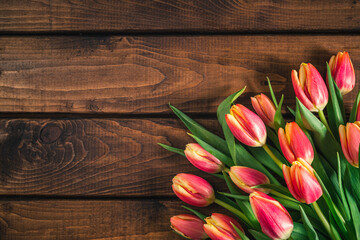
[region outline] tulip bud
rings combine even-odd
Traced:
[[[214,202],[215,198],[214,190],[208,182],[202,178],[191,174],[181,173],[175,176],[172,181],[173,183],[172,188],[175,194],[183,201],[191,205],[199,207],[204,207],[209,205]]]
[[[310,164],[305,161],[301,159],[297,159],[299,160],[293,162],[291,167],[289,167],[284,164],[283,169],[284,178],[287,184],[289,190],[294,197],[300,202],[309,204],[314,202],[318,200],[321,196],[323,192],[321,187],[318,181],[313,172],[313,169]]]
[[[229,173],[230,177],[236,186],[238,187],[245,192],[250,194],[256,190],[267,193],[271,192],[270,191],[269,189],[256,188],[256,189],[251,188],[251,187],[262,184],[270,184],[270,181],[266,175],[259,171],[251,168],[239,166],[233,166],[232,168],[231,166]]]
[[[317,112],[324,109],[327,104],[328,100],[328,92],[325,84],[323,79],[320,74],[312,64],[308,64],[302,63],[300,66],[299,75],[296,70],[292,70],[292,74],[291,74],[293,86],[295,93],[296,97],[303,103],[306,108],[313,112]]]
[[[293,222],[291,217],[287,210],[276,200],[269,196],[261,192],[256,191],[250,194],[250,203],[255,216],[259,222],[263,232],[272,239],[288,239],[293,231]]]
[[[223,214],[218,213],[214,213],[209,217],[205,218],[206,223],[203,227],[206,233],[211,239],[216,240],[234,240],[241,239],[241,238],[236,231],[232,225],[233,224],[240,230],[244,233],[244,231],[241,226],[237,221],[230,217]]]
[[[199,144],[194,143],[190,143],[189,145],[188,143],[184,152],[188,160],[197,168],[205,172],[212,173],[216,173],[221,172],[224,167],[224,166],[221,161],[201,147]]]
[[[274,120],[276,110],[275,106],[271,100],[265,95],[263,94],[259,94],[261,95],[255,95],[257,96],[251,98],[252,105],[256,112],[260,117],[266,125],[274,129],[275,129]]]
[[[341,146],[346,159],[353,166],[358,168],[359,166],[359,156],[360,134],[360,121],[357,121],[353,123],[347,123],[346,126],[342,125],[339,126],[339,131]]]
[[[278,136],[281,149],[286,159],[291,163],[295,161],[300,158],[306,161],[310,164],[312,163],[314,156],[314,152],[311,143],[305,134],[296,122],[286,123],[285,129],[279,128],[278,132]]]
[[[354,88],[355,84],[355,73],[352,62],[351,61],[348,52],[338,52],[337,56],[332,56],[329,62],[329,66],[331,71],[331,74],[340,91],[342,95],[344,95],[351,91]]]
[[[171,228],[177,233],[186,238],[195,240],[199,240],[208,238],[203,228],[204,221],[197,217],[193,215],[187,214],[180,214],[182,215],[173,216],[170,220],[171,224]]]
[[[247,108],[240,104],[232,106],[230,110],[230,114],[226,114],[226,121],[228,126],[232,133],[238,140],[244,144],[249,146],[256,147],[263,146],[266,142],[266,129],[265,125],[259,116],[258,116]]]

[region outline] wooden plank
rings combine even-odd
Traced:
[[[240,1],[224,0],[203,1],[199,0],[190,1],[162,0],[157,1],[125,0],[118,1],[114,0],[101,1],[87,0],[63,1],[59,0],[33,0],[29,1],[21,0],[12,1],[0,0],[0,30],[10,32],[31,32],[68,31],[136,31],[140,32],[147,31],[250,31],[303,31],[310,30],[314,31],[349,30],[354,31],[359,29],[359,2],[350,0],[342,1],[308,1],[264,1],[260,0],[252,1],[238,0]]]
[[[325,61],[329,60],[330,56],[341,50],[349,50],[358,77],[360,73],[360,36],[306,35],[251,35],[249,36],[214,36],[132,37],[109,36],[95,37],[0,37],[0,111],[21,112],[32,112],[131,113],[169,113],[169,102],[187,112],[214,113],[219,103],[227,96],[247,85],[247,92],[239,99],[246,107],[250,105],[249,97],[262,92],[268,92],[266,76],[271,78],[275,92],[285,94],[285,105],[294,106],[295,99],[290,79],[291,69],[298,69],[301,62],[312,62],[321,72],[325,74]],[[344,99],[348,110],[359,88],[357,85],[355,90]]]
[[[12,119],[8,120],[0,120],[0,195],[27,195],[68,196],[80,195],[87,196],[125,196],[129,197],[166,196],[174,196],[171,189],[171,183],[172,177],[181,172],[188,172],[202,176],[209,180],[217,189],[223,187],[219,180],[193,167],[184,157],[168,152],[156,144],[160,142],[180,148],[184,148],[186,143],[194,141],[186,134],[186,130],[179,120],[171,119],[111,119],[107,120],[95,119],[59,120],[37,119]],[[201,120],[205,127],[219,131],[216,120]]]
[[[81,239],[132,240],[144,239],[153,240],[183,239],[171,231],[169,220],[171,216],[189,212],[181,207],[181,201],[163,200],[112,200],[98,201],[90,200],[86,201],[82,200],[48,200],[26,201],[10,201],[0,200],[0,235],[2,240],[49,240],[56,239],[77,240]],[[214,209],[218,212],[228,213],[223,210],[210,206],[210,208],[198,210],[210,215],[210,210]]]

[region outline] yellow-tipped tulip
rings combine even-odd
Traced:
[[[230,110],[230,114],[226,114],[226,122],[234,136],[241,142],[246,145],[253,147],[258,147],[263,146],[266,142],[266,137],[267,137],[265,124],[263,122],[260,117],[241,104],[237,104],[232,106]]]
[[[276,110],[276,108],[273,102],[265,95],[261,93],[262,94],[256,95],[257,96],[251,98],[252,105],[256,112],[260,117],[266,125],[274,129],[275,128],[274,121],[275,114]]]
[[[297,159],[299,160],[293,162],[291,167],[289,167],[284,164],[283,169],[284,178],[287,184],[288,188],[291,193],[298,201],[309,204],[314,202],[318,200],[321,196],[323,192],[321,187],[313,172],[313,169],[310,164],[305,161],[301,159]]]
[[[240,166],[233,166],[232,168],[231,166],[229,173],[230,177],[236,186],[238,187],[245,192],[250,194],[256,190],[261,191],[265,193],[269,193],[270,191],[269,189],[265,189],[259,188],[254,189],[251,187],[263,184],[270,184],[270,181],[266,175],[259,171],[251,168]]]
[[[212,173],[216,173],[221,172],[224,167],[224,166],[221,161],[201,147],[199,144],[194,143],[190,143],[189,145],[188,143],[184,152],[188,160],[197,168],[205,172]]]
[[[348,162],[353,166],[358,168],[359,166],[359,155],[360,133],[360,121],[357,121],[353,123],[347,123],[346,126],[342,125],[339,126],[339,131],[341,146],[344,154]]]
[[[241,238],[236,231],[232,225],[232,224],[236,226],[237,228],[243,232],[244,232],[241,226],[237,221],[230,217],[226,215],[218,213],[214,213],[209,217],[205,218],[206,223],[203,227],[206,233],[211,239],[216,240],[241,240]]]
[[[196,240],[200,240],[208,238],[203,228],[204,221],[197,217],[193,215],[187,214],[182,214],[175,216],[171,217],[170,221],[171,223],[171,228],[176,232],[182,236],[186,238]]]

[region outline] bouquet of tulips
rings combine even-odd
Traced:
[[[278,103],[269,81],[269,87],[272,100],[262,93],[250,99],[256,114],[241,104],[234,104],[237,98],[244,92],[245,88],[226,98],[217,108],[217,116],[223,131],[224,138],[215,135],[173,106],[169,106],[190,131],[190,136],[198,143],[189,143],[184,150],[161,144],[166,149],[184,156],[197,168],[225,181],[229,192],[215,192],[212,186],[203,178],[190,174],[180,173],[173,178],[173,191],[181,200],[190,205],[198,207],[205,207],[211,204],[218,204],[233,213],[232,217],[219,213],[214,213],[210,216],[205,216],[200,212],[189,207],[184,207],[192,213],[174,216],[170,219],[172,230],[184,237],[190,239],[205,239],[209,238],[219,240],[244,239],[308,239],[312,240],[331,239],[360,239],[360,181],[359,160],[360,128],[360,94],[358,94],[350,114],[346,114],[343,103],[343,96],[352,90],[355,84],[355,73],[348,52],[341,52],[332,57],[327,65],[326,82],[313,65],[302,63],[299,72],[293,70],[291,76],[296,98],[296,109],[287,108],[296,121],[285,123],[282,113],[283,95]]]

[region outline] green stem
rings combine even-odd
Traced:
[[[335,140],[335,137],[332,132],[329,126],[325,116],[323,110],[319,110],[319,112],[318,112],[321,122],[325,125],[327,129],[330,133]]]
[[[263,144],[263,148],[272,159],[280,168],[281,170],[282,168],[283,163],[275,156],[275,155],[270,149],[267,145],[266,143],[264,146]]]
[[[320,220],[328,233],[331,237],[333,240],[334,238],[334,237],[331,230],[330,226],[327,220],[321,210],[318,204],[316,203],[318,202],[313,202],[312,205]]]
[[[252,225],[248,218],[246,217],[244,213],[243,213],[239,210],[228,204],[218,199],[217,200],[216,198],[214,202],[219,205],[223,207],[236,215],[241,219],[247,224],[250,226]]]
[[[282,198],[288,200],[298,203],[299,203],[297,200],[288,196],[274,190],[270,190],[272,191],[270,193],[274,195]]]
[[[225,167],[223,171],[226,171],[224,172],[229,173],[230,169]]]

